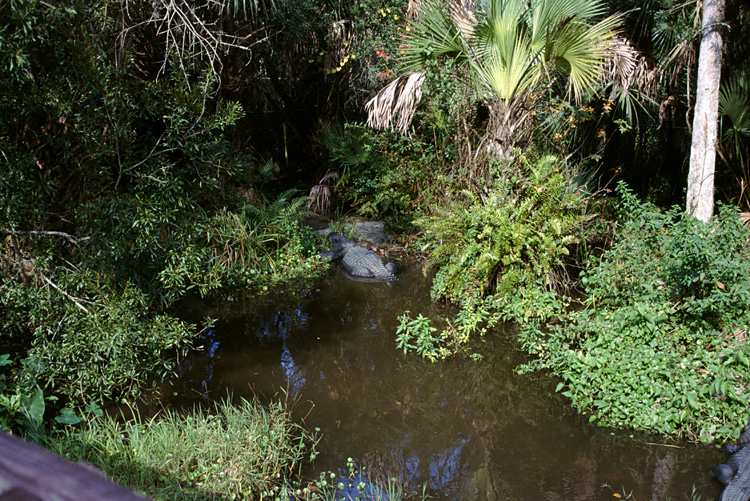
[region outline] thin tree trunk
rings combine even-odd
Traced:
[[[704,0],[703,5],[702,36],[699,55],[697,89],[693,125],[690,164],[688,179],[687,204],[687,213],[706,223],[712,217],[714,201],[714,176],[717,138],[718,134],[718,109],[722,46],[721,25],[724,16],[725,0]]]

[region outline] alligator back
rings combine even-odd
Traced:
[[[728,451],[733,453],[730,457],[726,464],[720,465],[715,468],[716,478],[726,485],[719,499],[721,501],[750,501],[750,422],[745,428],[741,434],[739,446],[725,447]]]
[[[351,240],[336,233],[330,233],[329,238],[331,251],[324,257],[340,258],[342,265],[347,273],[354,277],[363,278],[371,278],[382,281],[395,281],[397,278],[394,273],[396,266],[390,263],[387,267],[383,263],[379,255],[370,250],[359,246]]]
[[[376,253],[367,249],[360,247],[348,248],[344,254],[342,264],[346,271],[354,277],[373,278],[384,281],[393,281],[398,280],[396,276],[388,270]]]

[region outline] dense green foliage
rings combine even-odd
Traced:
[[[422,231],[422,248],[428,255],[427,264],[437,269],[431,292],[434,300],[447,300],[458,303],[461,308],[455,319],[447,322],[447,327],[437,334],[429,319],[419,316],[414,320],[406,314],[400,318],[398,344],[400,348],[416,350],[422,356],[433,361],[460,350],[474,336],[481,335],[500,320],[494,298],[511,297],[533,297],[533,308],[542,309],[550,291],[562,291],[571,284],[566,267],[592,235],[590,221],[593,217],[591,179],[583,169],[573,169],[553,156],[534,157],[523,155],[513,170],[499,168],[492,176],[498,180],[494,188],[479,196],[465,189],[461,197],[435,209],[432,214],[415,221]]]
[[[389,132],[377,132],[352,123],[343,128],[331,128],[325,137],[324,143],[329,155],[330,164],[341,176],[335,186],[334,191],[343,206],[354,210],[358,215],[371,219],[386,219],[392,226],[411,230],[411,223],[416,216],[424,211],[422,204],[437,197],[436,172],[425,169],[425,165],[441,165],[443,157],[432,144],[415,138],[405,138]]]
[[[59,270],[50,278],[44,277],[49,283],[36,286],[17,286],[11,282],[0,285],[3,303],[7,306],[3,315],[6,327],[4,338],[6,346],[25,341],[17,347],[22,358],[25,377],[33,377],[40,386],[77,403],[99,402],[106,398],[137,395],[149,372],[156,370],[161,378],[171,374],[163,354],[171,351],[170,359],[180,352],[190,329],[185,324],[170,316],[149,314],[148,299],[137,287],[126,284],[121,288],[115,287],[104,278],[82,270],[75,271]],[[49,285],[54,278],[55,288]]]
[[[579,175],[555,157],[545,156],[540,158],[521,158],[510,172],[505,172],[495,185],[480,195],[465,191],[444,207],[439,208],[431,215],[416,222],[424,233],[425,248],[430,252],[428,263],[438,269],[432,293],[436,299],[444,298],[469,304],[490,293],[506,293],[518,287],[530,287],[540,281],[545,288],[553,288],[560,284],[566,257],[571,254],[571,248],[581,240],[583,225],[589,218],[590,191]]]
[[[520,337],[523,347],[539,357],[526,368],[549,368],[563,379],[558,388],[571,399],[574,406],[602,425],[623,426],[706,441],[723,440],[736,434],[737,423],[743,421],[748,402],[750,352],[745,341],[750,320],[750,264],[747,232],[730,207],[722,206],[719,215],[708,225],[683,215],[678,208],[664,212],[638,200],[621,185],[619,189],[621,222],[613,246],[588,266],[581,279],[586,297],[583,309],[557,310],[555,323],[528,323],[522,326]]]
[[[300,223],[307,213],[299,193],[328,168],[337,170],[339,207],[365,217],[387,219],[394,229],[419,231],[419,248],[437,273],[432,297],[460,304],[460,313],[436,327],[422,316],[401,315],[398,346],[434,361],[459,351],[502,319],[519,320],[522,347],[539,357],[527,369],[548,369],[562,377],[560,389],[594,421],[710,441],[730,437],[747,405],[748,270],[746,233],[727,206],[709,227],[681,217],[678,210],[662,212],[621,190],[621,222],[608,250],[588,263],[580,279],[586,297],[583,310],[569,310],[570,298],[562,296],[593,237],[592,164],[611,174],[642,179],[640,190],[658,198],[666,180],[681,178],[683,116],[689,116],[696,35],[692,3],[610,1],[611,12],[622,11],[628,42],[638,50],[640,81],[600,79],[602,39],[611,40],[616,17],[606,17],[605,2],[528,2],[557,9],[519,9],[519,2],[484,2],[475,37],[460,37],[460,25],[435,1],[418,18],[411,2],[392,0],[219,1],[200,4],[138,0],[44,2],[8,0],[0,8],[0,316],[0,427],[40,439],[50,424],[71,425],[101,413],[97,402],[137,398],[144,388],[170,377],[200,330],[169,315],[169,307],[186,294],[217,295],[232,288],[263,294],[275,285],[313,278],[323,269],[312,233]],[[236,410],[222,405],[219,418],[205,414],[125,424],[99,419],[70,434],[67,447],[139,489],[206,495],[257,496],[283,485],[272,477],[289,473],[302,454],[301,439],[290,439],[288,416],[274,406],[265,414],[253,403]],[[723,90],[724,162],[736,170],[721,191],[741,200],[748,180],[747,109],[742,18],[730,17],[736,43],[727,44],[729,60],[739,77]],[[362,127],[362,103],[411,61],[426,72],[423,97],[408,137]],[[242,434],[254,423],[278,428],[276,449],[233,450],[224,438],[234,424]],[[266,457],[257,478],[219,478],[214,474],[239,457],[248,464]],[[205,456],[163,449],[177,434]],[[189,8],[194,24],[164,21],[178,18]],[[335,123],[345,117],[356,122],[321,130],[320,123]],[[493,16],[507,8],[509,23],[493,23]],[[182,465],[150,450],[186,459]],[[570,16],[570,6],[592,16]],[[189,473],[190,460],[206,467]],[[261,437],[252,447],[274,445]]]
[[[271,172],[258,168],[248,152],[238,149],[228,133],[244,115],[241,103],[220,97],[222,82],[216,66],[193,52],[171,52],[152,38],[150,4],[133,2],[125,15],[118,2],[72,2],[65,8],[37,2],[13,1],[0,10],[0,151],[4,167],[0,171],[0,293],[4,305],[0,318],[5,326],[0,352],[7,354],[0,417],[8,429],[38,431],[41,416],[50,421],[62,406],[92,404],[107,399],[137,396],[150,378],[156,384],[173,373],[174,364],[199,330],[163,313],[167,307],[187,293],[210,294],[231,286],[262,292],[277,284],[312,277],[324,267],[314,255],[315,238],[299,221],[307,214],[303,199],[294,199],[292,190],[279,195],[266,188]],[[123,32],[119,23],[133,26]]]
[[[481,280],[463,281],[461,290],[473,293],[461,296],[461,309],[453,320],[445,320],[440,330],[427,317],[402,315],[397,337],[398,348],[413,350],[431,362],[466,350],[470,340],[479,337],[500,320],[517,320],[521,347],[536,357],[522,371],[549,370],[562,379],[557,388],[582,412],[601,425],[632,428],[705,442],[736,438],[737,424],[744,421],[750,393],[750,351],[746,342],[750,318],[750,269],[748,232],[730,206],[723,206],[710,225],[685,216],[680,207],[665,211],[639,201],[622,183],[618,188],[617,225],[608,250],[591,254],[578,279],[584,297],[579,308],[572,298],[557,294],[542,281],[527,280],[507,289],[483,288]],[[440,274],[453,262],[458,277],[472,276],[472,261],[459,251],[466,246],[458,247],[436,277],[432,292],[439,298],[445,284]],[[501,265],[497,277],[512,268],[536,276],[533,258]],[[461,231],[449,236],[443,235],[442,243],[458,240]]]

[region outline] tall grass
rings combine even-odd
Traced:
[[[312,437],[291,421],[283,403],[273,403],[265,407],[256,402],[242,399],[237,405],[223,400],[211,412],[198,408],[185,415],[172,410],[147,421],[138,415],[132,420],[124,423],[115,418],[105,417],[90,422],[81,429],[70,429],[49,440],[48,448],[74,461],[85,461],[103,470],[110,479],[129,488],[142,492],[154,499],[273,499],[273,495],[293,473],[305,454],[305,442]]]

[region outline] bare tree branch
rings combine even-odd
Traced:
[[[79,303],[77,299],[73,297],[61,289],[55,284],[40,272],[39,271],[39,275],[44,281],[46,283],[62,294],[64,296],[70,300],[79,308],[87,314],[89,314],[89,312],[83,305]]]
[[[5,235],[15,235],[13,236],[21,235],[44,236],[56,236],[63,237],[71,243],[77,245],[81,241],[89,240],[88,237],[82,238],[76,237],[70,234],[64,232],[56,231],[18,231],[12,230],[0,229],[0,234]]]

